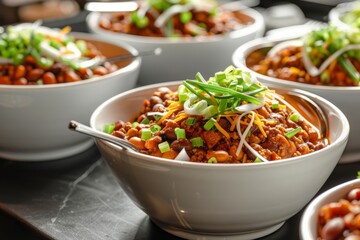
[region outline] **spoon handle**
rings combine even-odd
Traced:
[[[69,129],[86,135],[97,138],[105,140],[117,145],[127,150],[132,150],[138,152],[138,149],[129,142],[126,141],[122,139],[106,133],[96,130],[93,129],[85,125],[80,123],[73,120],[69,122]]]

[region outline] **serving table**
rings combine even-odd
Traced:
[[[67,158],[53,161],[41,162],[19,162],[0,159],[0,239],[84,239],[88,240],[97,239],[131,240],[164,239],[179,239],[156,226],[145,213],[135,206],[120,187],[94,144],[91,148],[77,155]],[[360,169],[360,158],[358,162],[337,165],[335,169],[325,184],[320,190],[318,194],[332,187],[349,180],[356,178],[357,173]],[[299,225],[303,209],[292,217],[277,231],[260,239],[265,240],[299,240]],[[85,25],[86,13],[81,13],[74,19],[62,21],[60,26],[58,22],[46,22],[45,25],[49,27],[58,27],[70,25],[74,31],[87,32]]]

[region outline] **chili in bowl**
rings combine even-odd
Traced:
[[[101,39],[91,34],[69,32],[68,26],[61,30],[40,26],[33,28],[34,24],[20,24],[8,28],[0,37],[0,106],[1,120],[0,133],[2,137],[0,141],[0,157],[5,159],[23,161],[47,161],[67,157],[83,151],[93,145],[93,142],[82,136],[74,136],[62,129],[74,115],[86,122],[94,108],[104,100],[120,92],[131,89],[136,85],[141,60],[137,58],[119,62],[109,63],[91,68],[80,64],[124,54],[138,54],[137,50],[126,44]]]
[[[360,75],[360,63],[359,59],[360,47],[360,43],[357,36],[360,36],[360,31],[356,30],[351,32],[345,31],[334,26],[325,26],[325,27],[314,30],[301,38],[293,39],[274,40],[270,38],[261,38],[247,43],[239,47],[234,53],[232,58],[234,65],[244,70],[250,71],[262,81],[262,82],[288,88],[296,88],[310,91],[327,99],[342,109],[348,118],[352,129],[349,142],[343,158],[342,162],[354,161],[357,160],[359,145],[357,139],[358,123],[360,120],[360,116],[352,110],[357,107]]]
[[[303,214],[301,221],[300,232],[302,239],[313,240],[345,240],[358,239],[360,235],[359,232],[359,226],[358,221],[359,217],[360,181],[359,179],[355,179],[343,183],[324,192],[313,200],[307,207]]]
[[[166,231],[186,239],[213,237],[240,236],[245,239],[252,239],[262,237],[279,229],[286,220],[298,212],[316,193],[327,179],[337,163],[345,147],[349,128],[347,120],[338,108],[326,100],[305,91],[281,89],[264,86],[248,73],[233,67],[229,67],[208,78],[204,78],[200,73],[192,80],[156,84],[140,87],[115,96],[101,104],[93,113],[90,120],[91,127],[124,139],[134,144],[141,152],[128,151],[108,142],[97,139],[96,143],[102,155],[123,189],[130,199],[146,213],[154,223]],[[301,108],[297,101],[291,101],[291,93],[296,93],[313,101],[327,114],[328,134],[322,135],[317,132],[318,127]],[[316,112],[313,117],[319,117]]]
[[[263,35],[265,27],[263,16],[255,10],[244,6],[239,2],[220,4],[216,1],[202,1],[191,0],[179,1],[162,0],[158,1],[139,1],[139,7],[133,12],[119,12],[112,14],[91,12],[87,21],[90,30],[107,38],[114,38],[131,44],[140,51],[151,48],[162,47],[162,54],[155,59],[144,59],[139,78],[139,83],[143,85],[153,83],[187,78],[186,72],[195,75],[199,70],[206,76],[210,76],[212,69],[222,69],[228,66],[232,53],[237,46],[250,40]],[[174,61],[177,67],[173,66]],[[152,69],[159,69],[157,72]]]

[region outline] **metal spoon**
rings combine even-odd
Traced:
[[[102,139],[112,143],[121,147],[127,150],[131,150],[136,152],[140,151],[133,145],[129,142],[120,138],[114,136],[91,128],[85,125],[72,120],[69,124],[69,129],[89,136]]]
[[[82,61],[80,64],[81,68],[86,68],[95,67],[101,65],[106,62],[116,62],[134,58],[138,57],[142,57],[152,55],[159,55],[162,53],[162,49],[160,48],[155,48],[157,49],[144,51],[138,52],[137,54],[127,53],[129,54],[124,54],[108,58],[102,59],[101,59],[98,57],[96,57],[92,59],[86,61]]]

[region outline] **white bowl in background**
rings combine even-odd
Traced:
[[[103,157],[118,180],[119,184],[135,205],[149,215],[150,219],[167,232],[186,239],[217,239],[221,238],[232,239],[252,239],[264,236],[273,232],[280,228],[284,222],[302,209],[315,195],[328,178],[341,156],[346,144],[349,131],[349,125],[347,119],[341,111],[327,100],[310,93],[298,91],[315,101],[328,115],[330,145],[322,149],[309,154],[289,159],[262,163],[236,164],[209,164],[179,161],[150,156],[130,151],[126,151],[116,145],[100,140],[96,140],[97,145]],[[144,99],[149,97],[157,89],[164,86],[175,90],[181,82],[168,82],[140,87],[117,95],[103,103],[93,113],[90,120],[91,127],[98,130],[102,130],[104,125],[119,120],[128,121],[139,113],[142,108]]]
[[[344,155],[341,160],[342,163],[347,162],[358,161],[360,157],[360,142],[358,138],[358,134],[360,131],[360,114],[353,110],[358,108],[358,103],[360,100],[360,87],[355,86],[353,87],[346,87],[324,86],[295,82],[272,77],[260,74],[250,69],[246,64],[246,59],[251,52],[263,48],[270,48],[286,39],[278,40],[274,40],[266,37],[250,41],[236,49],[233,55],[232,60],[234,65],[242,70],[250,72],[257,77],[259,81],[265,84],[269,84],[283,88],[297,89],[301,89],[323,97],[331,102],[341,109],[348,118],[351,128],[349,139]]]
[[[220,69],[224,69],[231,64],[231,56],[233,52],[239,45],[263,35],[265,28],[265,24],[262,15],[255,10],[250,8],[243,8],[242,12],[254,19],[255,22],[243,28],[229,33],[225,35],[221,35],[204,38],[176,39],[153,37],[146,37],[113,32],[103,29],[98,26],[99,20],[102,14],[94,12],[90,13],[87,19],[88,28],[93,32],[104,38],[126,42],[130,44],[140,51],[155,49],[160,47],[162,50],[162,54],[158,56],[150,56],[142,58],[142,65],[140,70],[139,83],[141,85],[169,81],[185,79],[189,76],[194,76],[197,72],[201,72],[205,78],[211,77],[215,70]]]
[[[319,211],[321,207],[332,202],[337,202],[342,198],[346,197],[347,193],[351,191],[352,189],[356,188],[360,188],[360,179],[355,179],[350,181],[349,181],[329,189],[318,196],[307,206],[302,216],[300,224],[300,235],[302,240],[317,240],[318,238],[317,226],[318,226]]]
[[[133,60],[118,62],[120,69],[107,75],[77,82],[48,85],[28,85],[24,86],[6,85],[0,85],[0,158],[23,161],[44,161],[67,157],[83,151],[92,145],[93,141],[86,137],[72,132],[67,129],[68,122],[73,119],[79,121],[88,122],[91,114],[97,106],[105,100],[123,91],[132,89],[136,84],[141,63],[141,59],[137,58]],[[105,56],[110,57],[115,55],[128,53],[137,54],[137,50],[125,43],[103,40],[91,34],[81,33],[71,33],[76,39],[83,39],[93,43]]]

